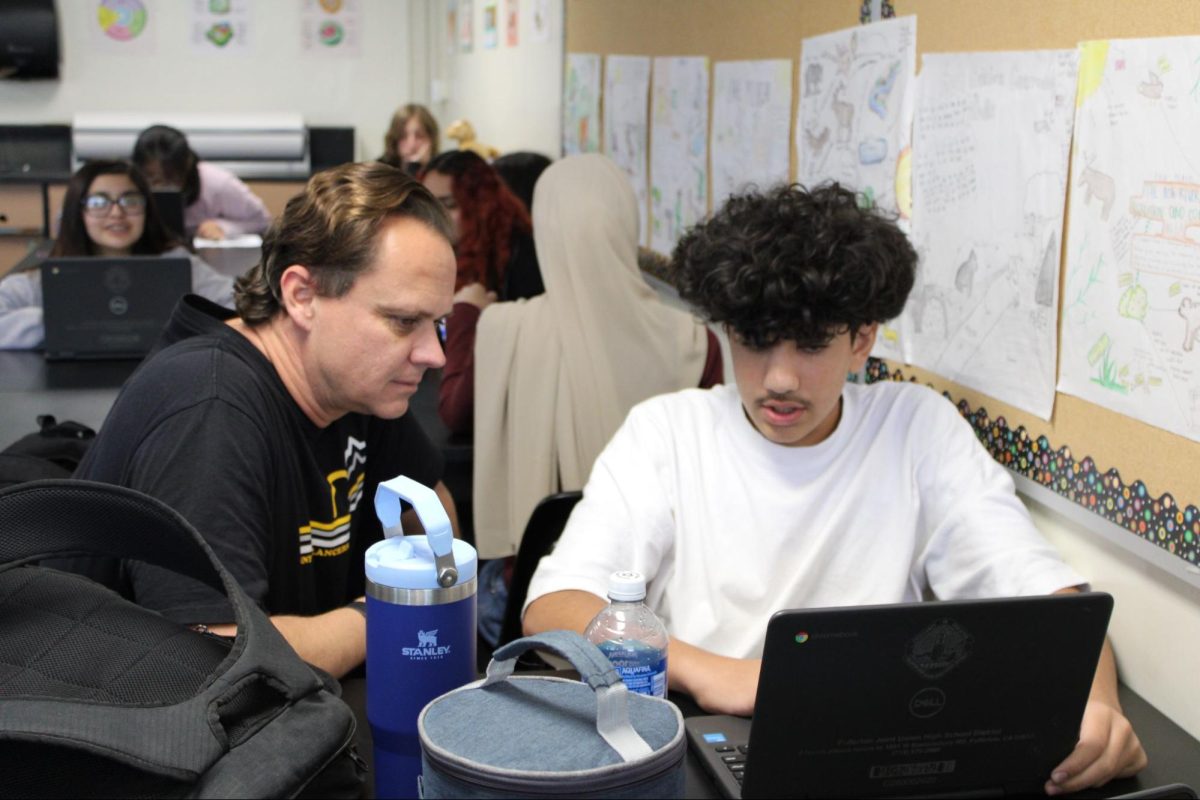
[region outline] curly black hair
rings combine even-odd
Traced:
[[[787,339],[802,347],[824,346],[836,335],[899,316],[914,282],[917,255],[903,232],[880,212],[860,207],[854,193],[835,183],[826,183],[810,191],[799,185],[781,185],[764,192],[753,191],[731,197],[712,217],[688,230],[672,253],[672,279],[681,296],[714,323],[726,325],[742,344],[760,350]]]

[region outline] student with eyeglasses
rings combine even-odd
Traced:
[[[154,204],[148,182],[133,165],[125,161],[97,160],[85,164],[70,179],[64,198],[60,231],[48,257],[180,256],[190,258],[193,292],[230,308],[233,302],[233,279],[219,273],[176,241],[162,221]],[[0,349],[30,349],[39,347],[44,339],[40,270],[33,269],[9,275],[0,282]]]

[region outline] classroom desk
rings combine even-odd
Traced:
[[[1200,790],[1200,743],[1124,685],[1119,689],[1121,701],[1127,716],[1138,733],[1149,756],[1149,765],[1136,777],[1111,782],[1107,787],[1080,792],[1069,796],[1084,798],[1108,797],[1174,783],[1184,783]],[[343,698],[354,711],[358,723],[357,740],[359,751],[369,767],[373,764],[370,729],[366,719],[366,680],[359,678],[343,681]],[[685,766],[685,798],[720,798],[719,793],[698,760],[692,757],[690,748]],[[671,698],[679,707],[685,718],[704,713],[686,696],[672,693]],[[374,797],[372,779],[369,772],[366,797]]]
[[[123,383],[140,362],[133,360],[58,362],[47,362],[40,351],[0,351],[0,447],[6,446],[19,437],[37,430],[36,416],[49,413],[59,420],[74,420],[95,429],[99,428],[112,405]]]

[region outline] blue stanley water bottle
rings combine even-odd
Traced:
[[[617,571],[610,576],[608,591],[610,604],[591,621],[585,630],[584,636],[598,647],[608,658],[630,691],[665,698],[667,690],[667,655],[669,636],[661,620],[645,605],[646,583],[644,576],[634,571]]]
[[[374,504],[387,538],[369,547],[365,556],[367,620],[367,713],[374,741],[375,796],[380,797],[417,797],[421,762],[417,725],[418,714],[431,699],[476,679],[476,549],[454,537],[448,516],[434,491],[402,475],[379,485]],[[401,498],[413,504],[427,535],[403,536],[400,525]]]

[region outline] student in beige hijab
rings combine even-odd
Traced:
[[[530,513],[540,499],[555,492],[582,488],[593,462],[633,406],[653,395],[722,382],[721,355],[715,336],[690,314],[665,305],[642,277],[637,262],[639,211],[633,189],[622,170],[603,155],[592,154],[567,157],[547,168],[536,185],[533,202],[534,237],[546,294],[526,300],[498,303],[476,283],[458,292],[448,336],[440,409],[451,428],[464,428],[463,398],[473,398],[474,458],[473,495],[475,540],[482,559],[514,555]]]

